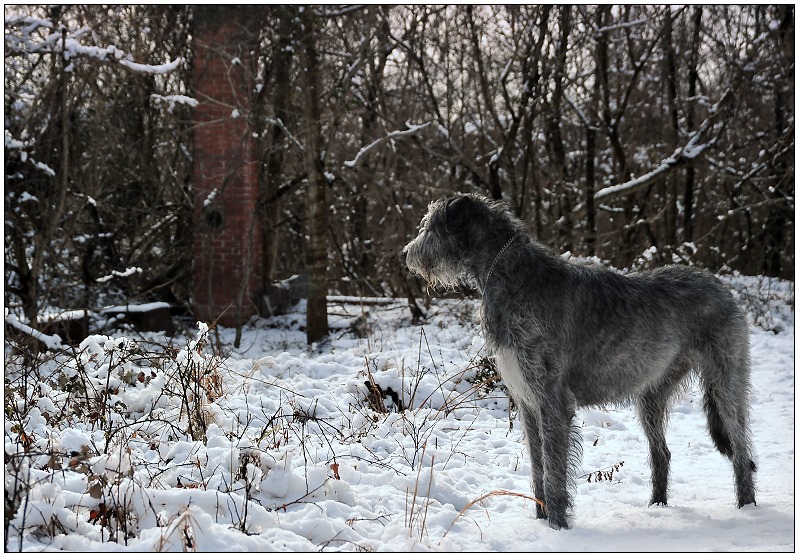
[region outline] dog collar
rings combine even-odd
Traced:
[[[501,256],[507,249],[515,239],[519,237],[519,234],[516,234],[506,243],[498,253],[495,258],[490,267],[485,279],[484,284],[484,290],[487,285],[492,274],[495,266],[497,262]]]

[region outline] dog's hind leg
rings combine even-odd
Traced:
[[[636,408],[649,445],[651,475],[652,479],[652,493],[650,504],[667,505],[669,471],[671,454],[666,443],[665,433],[667,422],[667,408],[672,389],[660,385],[660,388],[649,390],[638,398]]]
[[[539,500],[544,501],[545,496],[544,487],[544,472],[542,454],[542,444],[537,410],[532,407],[527,402],[518,402],[521,419],[524,430],[532,467],[533,494]],[[547,519],[546,509],[536,502],[536,517],[540,519]]]

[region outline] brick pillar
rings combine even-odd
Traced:
[[[199,102],[195,109],[193,185],[195,226],[194,239],[194,312],[197,319],[212,322],[225,312],[219,323],[230,327],[240,324],[255,313],[262,286],[261,272],[262,238],[256,212],[258,196],[258,164],[255,139],[249,121],[253,85],[251,52],[258,37],[254,19],[246,7],[196,7],[194,77],[196,98]]]

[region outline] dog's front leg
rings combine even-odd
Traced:
[[[555,529],[568,528],[567,514],[572,503],[568,491],[571,424],[575,414],[575,402],[573,394],[561,381],[554,381],[539,393],[539,414],[544,480],[544,499],[549,525]]]
[[[517,402],[530,456],[532,468],[533,493],[536,498],[543,501],[545,496],[544,487],[544,474],[542,454],[541,427],[540,429],[539,411],[536,407],[523,400]],[[536,502],[536,517],[540,519],[547,519],[546,509],[541,505]]]

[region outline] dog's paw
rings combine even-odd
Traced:
[[[568,530],[570,527],[568,523],[565,518],[549,517],[548,522],[549,527],[555,530],[562,530],[560,529]]]

